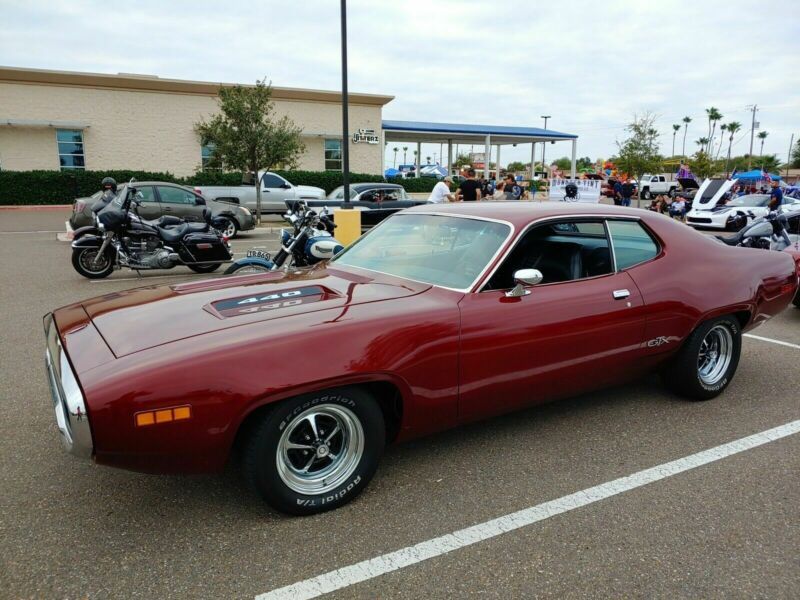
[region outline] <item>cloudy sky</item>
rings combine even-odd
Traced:
[[[617,0],[544,3],[525,0],[411,0],[388,2],[381,0],[349,0],[348,5],[350,90],[393,95],[397,98],[386,107],[383,118],[530,126],[541,126],[540,114],[552,115],[547,127],[580,135],[577,154],[594,158],[611,156],[633,114],[648,111],[657,114],[663,153],[671,153],[672,125],[687,115],[694,119],[688,130],[687,150],[695,151],[693,141],[707,133],[704,108],[715,106],[724,114],[723,122],[750,123],[749,104],[758,104],[760,128],[769,132],[763,151],[785,159],[791,133],[800,134],[800,6],[797,0],[727,1],[707,0]],[[185,0],[124,2],[71,0],[67,2],[0,0],[0,65],[110,73],[123,72],[212,81],[249,83],[265,75],[276,85],[338,90],[340,86],[339,2],[332,0],[263,1],[259,2]],[[734,153],[746,153],[749,145],[749,129],[734,137]],[[530,160],[529,148],[503,151],[502,159]],[[548,147],[548,158],[569,154],[568,143]],[[423,148],[423,155],[438,153],[438,146]]]

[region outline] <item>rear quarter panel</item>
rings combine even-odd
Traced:
[[[628,269],[642,295],[648,310],[645,341],[665,337],[670,343],[648,346],[645,350],[646,354],[667,353],[677,350],[682,342],[701,322],[720,315],[738,313],[744,318],[743,330],[751,329],[785,309],[791,298],[786,286],[796,287],[796,273],[791,258],[776,252],[727,246],[663,215],[648,214],[642,220],[660,240],[662,247],[661,255],[655,259]]]

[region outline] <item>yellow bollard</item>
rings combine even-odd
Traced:
[[[335,238],[345,246],[349,245],[361,236],[361,211],[353,209],[334,209],[334,221],[337,226],[334,232]]]

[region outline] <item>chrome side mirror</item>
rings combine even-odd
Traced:
[[[520,297],[531,294],[529,290],[525,289],[525,286],[532,286],[541,283],[543,276],[539,270],[535,269],[523,269],[515,271],[514,275],[514,279],[516,286],[505,294],[506,297]]]

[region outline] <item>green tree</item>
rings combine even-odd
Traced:
[[[717,170],[714,162],[704,149],[705,145],[701,145],[701,147],[689,161],[688,161],[693,174],[698,177],[703,178],[710,177],[715,174]]]
[[[707,146],[705,150],[707,154],[711,155],[711,149],[713,144],[714,134],[715,134],[717,121],[721,120],[723,116],[716,107],[711,107],[705,110],[708,118],[708,137]]]
[[[731,154],[732,144],[734,137],[735,133],[741,129],[741,123],[734,121],[727,124],[727,130],[730,134],[729,139],[729,145],[726,159],[725,164],[725,173],[727,178],[729,172],[729,165]]]
[[[529,166],[519,161],[514,161],[507,164],[506,170],[509,172],[514,172],[525,171]]]
[[[763,155],[763,148],[765,140],[768,136],[768,132],[766,131],[760,131],[757,136],[760,140],[760,156]]]
[[[551,165],[555,165],[559,170],[564,171],[569,171],[571,168],[571,159],[565,156],[560,158],[556,159],[551,162]]]
[[[790,156],[789,163],[791,168],[800,168],[800,139],[795,144]]]
[[[781,163],[775,154],[768,154],[753,159],[753,167],[764,170],[770,173],[776,173],[780,169]]]
[[[394,158],[393,159],[393,168],[396,168],[397,152],[398,154],[399,148],[397,147],[393,147]]]
[[[195,129],[200,138],[202,145],[213,144],[215,149],[210,162],[211,167],[256,173],[262,170],[270,170],[279,166],[293,167],[305,148],[301,138],[302,129],[286,116],[277,117],[272,99],[272,88],[265,78],[251,87],[238,85],[220,88],[218,96],[219,113],[207,120],[201,120],[195,124]],[[256,180],[257,209],[256,219],[260,223],[261,187]]]
[[[672,126],[673,130],[672,151],[672,152],[671,156],[675,157],[675,144],[677,132],[681,129],[681,125],[679,124],[673,124]]]
[[[685,116],[682,120],[684,124],[684,131],[682,147],[682,156],[686,157],[685,151],[685,147],[686,137],[688,129],[688,124],[692,121],[691,117],[687,116]]]
[[[587,157],[581,157],[576,160],[576,169],[579,170],[593,168],[595,163],[590,157],[586,156]]]
[[[468,153],[459,153],[455,158],[453,165],[458,168],[465,167],[463,166],[471,165],[471,159]]]
[[[621,171],[635,176],[638,181],[644,173],[655,173],[661,171],[663,157],[659,154],[658,133],[654,126],[656,116],[648,112],[641,117],[634,115],[633,120],[626,128],[629,134],[628,138],[622,142],[617,142],[618,150],[618,157],[615,163]]]

